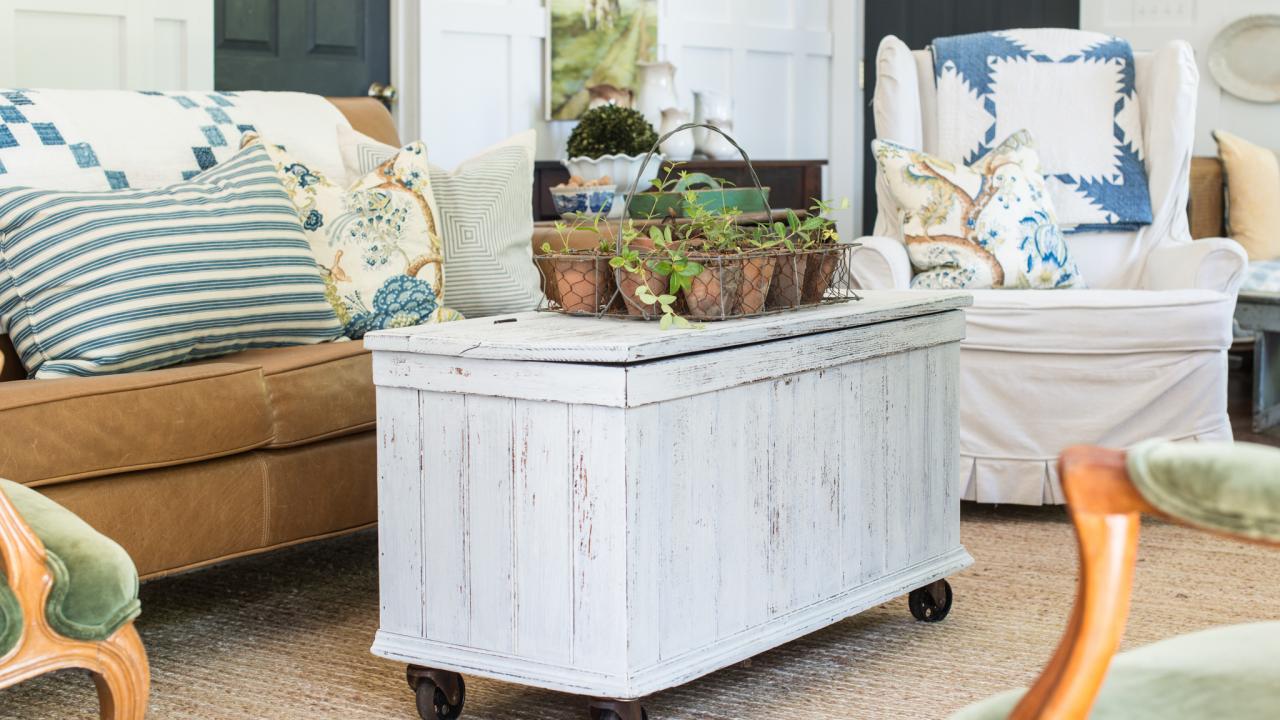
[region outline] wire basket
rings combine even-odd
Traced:
[[[684,278],[678,292],[670,292],[671,278],[655,269],[668,257],[656,250],[640,251],[637,271],[611,266],[610,261],[627,250],[620,232],[614,239],[615,251],[599,250],[547,253],[534,258],[542,277],[546,300],[541,310],[584,316],[658,320],[664,315],[658,304],[647,304],[635,295],[645,285],[652,296],[671,295],[677,299],[671,304],[675,313],[695,321],[716,321],[757,316],[860,299],[853,289],[849,259],[856,244],[825,244],[803,249],[776,248],[723,252],[705,251],[696,244],[686,249],[687,258],[702,269]],[[770,219],[773,212],[749,156],[734,139],[713,124],[686,123],[657,139],[637,173],[636,186],[662,142],[676,133],[700,128],[719,133],[740,152]],[[629,195],[622,216],[628,218],[632,199]]]

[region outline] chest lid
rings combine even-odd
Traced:
[[[899,291],[862,291],[862,300],[746,319],[705,323],[700,330],[661,329],[657,323],[613,318],[571,317],[557,313],[533,312],[374,332],[364,336],[365,347],[369,350],[416,353],[454,357],[582,363],[632,363],[770,341],[937,313],[971,305],[971,296],[963,292]]]

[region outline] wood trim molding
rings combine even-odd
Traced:
[[[69,639],[57,633],[48,623],[44,610],[54,581],[47,567],[44,546],[4,494],[0,491],[0,552],[10,587],[16,596],[23,613],[24,629],[16,645],[0,659],[0,690],[58,669],[75,668],[86,669],[91,673],[98,691],[101,720],[142,720],[145,715],[149,691],[149,668],[144,648],[132,622],[125,625],[104,641],[90,642]]]
[[[399,90],[399,95],[392,107],[393,118],[401,141],[405,143],[422,138],[421,117],[421,100],[423,72],[420,35],[422,9],[418,0],[390,0],[390,83]]]

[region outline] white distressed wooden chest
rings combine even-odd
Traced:
[[[929,586],[941,606],[940,580],[972,562],[959,541],[957,379],[965,293],[868,292],[862,301],[792,313],[708,325],[700,331],[661,330],[653,323],[532,313],[369,334],[378,406],[381,618],[373,653],[432,669],[438,717],[455,717],[463,698],[441,675],[472,674],[602,698],[634,700],[734,663],[917,588]],[[616,716],[627,718],[633,703],[613,703]]]

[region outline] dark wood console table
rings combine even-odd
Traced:
[[[762,183],[770,188],[770,204],[776,208],[808,208],[814,199],[823,197],[822,167],[827,164],[827,160],[754,160],[753,164]],[[567,181],[570,175],[559,161],[536,161],[534,178],[533,213],[535,220],[551,220],[559,217],[554,208],[549,188]],[[682,164],[680,168],[693,172],[701,172],[727,180],[737,186],[752,186],[752,182],[744,162],[695,159]]]

